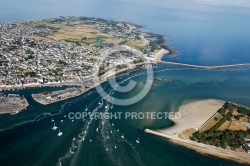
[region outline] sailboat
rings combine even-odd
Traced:
[[[54,119],[52,117],[51,122],[54,122]]]
[[[141,143],[139,141],[139,137],[136,141],[136,143]]]
[[[54,124],[52,128],[52,130],[56,130],[58,128],[55,124],[55,121]]]
[[[61,136],[63,134],[60,130],[59,128],[59,134],[58,132],[57,136]]]

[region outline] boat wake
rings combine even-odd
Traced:
[[[73,156],[78,156],[79,150],[80,152],[80,147],[82,147],[82,143],[86,140],[86,137],[88,133],[90,126],[93,121],[93,118],[90,117],[93,117],[94,113],[98,111],[98,110],[103,106],[99,105],[91,112],[92,111],[89,111],[89,115],[85,121],[84,126],[81,130],[81,133],[78,134],[77,138],[74,137],[72,140],[71,146],[68,151],[63,157],[59,158],[57,166],[58,165],[62,166],[64,162],[70,160],[68,159],[72,159],[70,165],[75,165],[72,163],[74,163],[76,158]]]

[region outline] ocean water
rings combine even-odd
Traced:
[[[170,143],[160,138],[143,133],[144,128],[158,129],[173,125],[172,120],[136,119],[90,120],[78,120],[72,121],[64,116],[71,112],[82,112],[87,108],[89,112],[142,112],[164,112],[177,111],[181,104],[195,100],[213,98],[235,102],[250,107],[250,67],[235,67],[209,70],[169,65],[158,65],[154,70],[155,77],[172,79],[172,82],[159,81],[155,80],[149,94],[141,101],[133,105],[124,107],[112,105],[103,100],[94,89],[87,93],[77,97],[47,106],[43,106],[37,103],[31,98],[31,94],[41,92],[45,90],[57,90],[61,88],[28,89],[19,91],[3,92],[6,93],[18,93],[26,96],[30,104],[28,109],[16,115],[0,115],[0,165],[6,166],[17,165],[33,165],[37,166],[52,165],[87,165],[91,166],[108,165],[119,165],[124,166],[128,165],[191,166],[209,165],[238,166],[243,165],[237,163],[199,154],[193,151]],[[226,1],[220,0],[216,2],[191,0],[174,2],[170,1],[153,1],[109,0],[105,1],[97,0],[93,1],[87,0],[83,1],[77,0],[68,1],[64,0],[39,0],[35,2],[28,0],[21,1],[9,0],[2,0],[0,8],[0,21],[16,21],[49,18],[72,15],[77,16],[91,16],[126,21],[131,21],[145,26],[143,30],[162,34],[169,40],[169,44],[177,50],[180,54],[174,57],[167,55],[162,59],[177,62],[204,65],[216,65],[242,63],[250,63],[250,52],[249,15],[249,4],[239,0],[236,4],[234,0]],[[146,81],[145,69],[139,69],[117,79],[118,83],[126,80],[123,85],[130,80],[136,81],[137,85],[134,90],[127,94],[121,94],[112,90],[108,82],[102,85],[110,95],[120,98],[132,96],[141,90]],[[50,130],[53,126],[52,118],[63,133],[61,137],[56,136],[58,131]],[[140,144],[135,142],[139,136]],[[104,103],[99,106],[98,102]]]

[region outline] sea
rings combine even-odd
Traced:
[[[65,89],[66,87],[31,88],[22,90],[6,91],[2,93],[17,93],[25,96],[30,105],[26,110],[14,115],[0,115],[0,166],[7,166],[57,166],[101,166],[181,166],[238,166],[245,165],[230,161],[200,154],[196,152],[169,142],[161,138],[143,133],[144,128],[157,129],[170,127],[175,124],[169,119],[140,118],[96,119],[76,119],[72,121],[69,117],[69,113],[86,112],[92,114],[98,112],[102,113],[163,112],[176,112],[182,104],[203,99],[217,99],[234,102],[250,108],[250,67],[246,66],[231,67],[215,69],[206,69],[184,66],[159,64],[153,66],[153,75],[158,79],[154,80],[149,92],[142,100],[134,104],[126,106],[120,106],[109,103],[100,96],[98,92],[94,89],[80,96],[46,106],[39,104],[32,99],[31,95],[39,92]],[[164,55],[163,60],[167,61],[197,65],[209,65],[207,66],[250,63],[250,9],[250,3],[246,0],[219,0],[215,1],[203,0],[181,0],[177,1],[165,0],[143,0],[70,0],[39,0],[35,1],[27,0],[2,0],[0,7],[0,22],[12,22],[28,20],[36,20],[48,18],[55,18],[61,16],[82,16],[95,17],[120,21],[127,21],[142,25],[141,31],[156,33],[164,36],[168,45],[177,51],[178,55]],[[140,92],[147,83],[147,74],[145,68],[139,68],[116,77],[117,82],[121,85],[126,85],[131,81],[137,82],[135,88],[127,93],[116,92],[107,81],[102,84],[103,89],[112,97],[121,98],[128,98]],[[54,122],[64,135],[57,137],[58,130],[52,130]]]

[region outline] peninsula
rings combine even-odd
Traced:
[[[157,41],[150,41],[151,36],[155,37],[156,35],[139,31],[140,26],[131,23],[85,17],[75,17],[64,17],[49,19],[8,23],[0,23],[0,76],[0,90],[31,87],[50,86],[54,85],[58,86],[63,85],[82,84],[85,80],[89,80],[96,76],[101,76],[106,72],[115,68],[119,70],[126,68],[132,64],[136,64],[144,62],[154,62],[154,54],[161,56],[169,51],[162,51],[163,41],[162,37]]]
[[[250,110],[244,107],[235,104],[213,99],[206,100],[196,101],[182,105],[179,110],[181,117],[180,119],[173,120],[175,124],[174,126],[164,129],[160,129],[156,131],[148,129],[145,129],[145,133],[156,135],[168,140],[174,143],[188,148],[196,151],[203,154],[206,154],[242,163],[250,164],[250,134],[249,129],[250,125],[249,120]]]
[[[0,23],[0,76],[0,90],[21,89],[31,87],[58,86],[80,86],[80,89],[68,89],[64,91],[58,91],[46,93],[35,94],[31,96],[38,102],[42,104],[49,104],[83,94],[92,88],[97,85],[95,80],[99,80],[99,83],[105,82],[110,77],[122,72],[133,69],[145,63],[156,63],[155,57],[159,60],[163,55],[170,52],[162,48],[166,48],[165,39],[160,35],[138,31],[142,27],[131,23],[85,17],[64,17],[40,20],[6,23]],[[150,41],[151,37],[158,37],[158,40]]]

